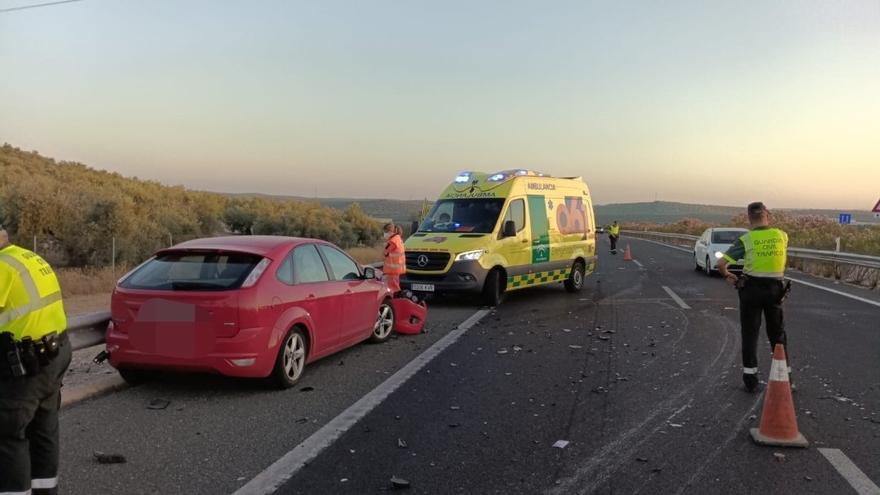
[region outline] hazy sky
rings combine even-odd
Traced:
[[[658,199],[736,205],[760,198],[772,207],[871,208],[880,196],[880,1],[572,1],[304,1],[88,0],[0,14],[0,141],[112,171],[200,189],[302,195],[413,198],[434,197],[458,171],[531,167],[556,175],[584,175],[599,203]],[[1,9],[47,0],[0,0]]]

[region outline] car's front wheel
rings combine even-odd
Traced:
[[[372,342],[379,343],[387,341],[390,337],[392,333],[395,321],[395,316],[394,309],[390,301],[386,300],[380,305],[377,317],[370,340]]]
[[[307,348],[307,342],[301,329],[296,328],[288,331],[279,350],[272,376],[274,382],[277,387],[283,389],[292,387],[298,382],[304,370],[306,364]]]

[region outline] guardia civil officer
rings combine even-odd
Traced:
[[[761,324],[762,314],[766,323],[766,331],[772,349],[778,343],[785,345],[787,341],[784,324],[782,303],[790,287],[790,282],[784,282],[788,237],[784,231],[770,226],[770,213],[762,202],[755,202],[748,205],[747,209],[751,230],[736,240],[718,263],[718,270],[727,281],[739,289],[742,343],[743,381],[747,390],[752,393],[758,386],[758,376],[757,347]],[[728,265],[735,263],[740,259],[744,259],[743,272],[740,277],[728,271]]]
[[[58,490],[59,442],[58,412],[60,405],[60,390],[62,378],[71,360],[71,347],[65,331],[66,321],[58,279],[49,264],[35,253],[11,244],[6,231],[0,225],[0,494],[56,494]]]
[[[617,221],[614,221],[609,228],[609,240],[611,245],[610,250],[611,254],[617,254],[617,243],[619,238],[620,232],[620,227]]]

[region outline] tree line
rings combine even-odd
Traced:
[[[263,198],[235,198],[216,193],[189,190],[181,186],[166,186],[156,182],[123,177],[119,174],[96,170],[79,163],[59,161],[5,144],[0,149],[0,224],[4,225],[14,242],[28,247],[36,237],[38,251],[56,266],[107,266],[114,255],[112,243],[115,238],[115,261],[121,264],[138,264],[158,249],[182,241],[201,237],[228,234],[282,235],[324,239],[346,248],[376,243],[382,236],[381,224],[366,214],[356,202],[343,210],[323,206],[315,202],[285,201]]]

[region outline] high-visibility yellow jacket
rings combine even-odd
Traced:
[[[0,250],[0,332],[12,332],[14,340],[19,341],[26,336],[36,340],[53,332],[61,333],[66,329],[67,321],[63,306],[60,285],[54,272],[47,262],[35,253],[14,245],[10,245]]]
[[[395,233],[387,241],[384,253],[383,273],[390,275],[400,275],[406,273],[406,265],[404,245],[400,235]]]
[[[736,263],[739,258],[744,259],[743,273],[755,277],[783,279],[785,270],[787,258],[788,235],[780,229],[769,227],[758,227],[740,237],[723,256],[730,263]]]
[[[609,229],[610,234],[614,236],[619,236],[620,230],[620,226],[618,225],[611,225]]]

